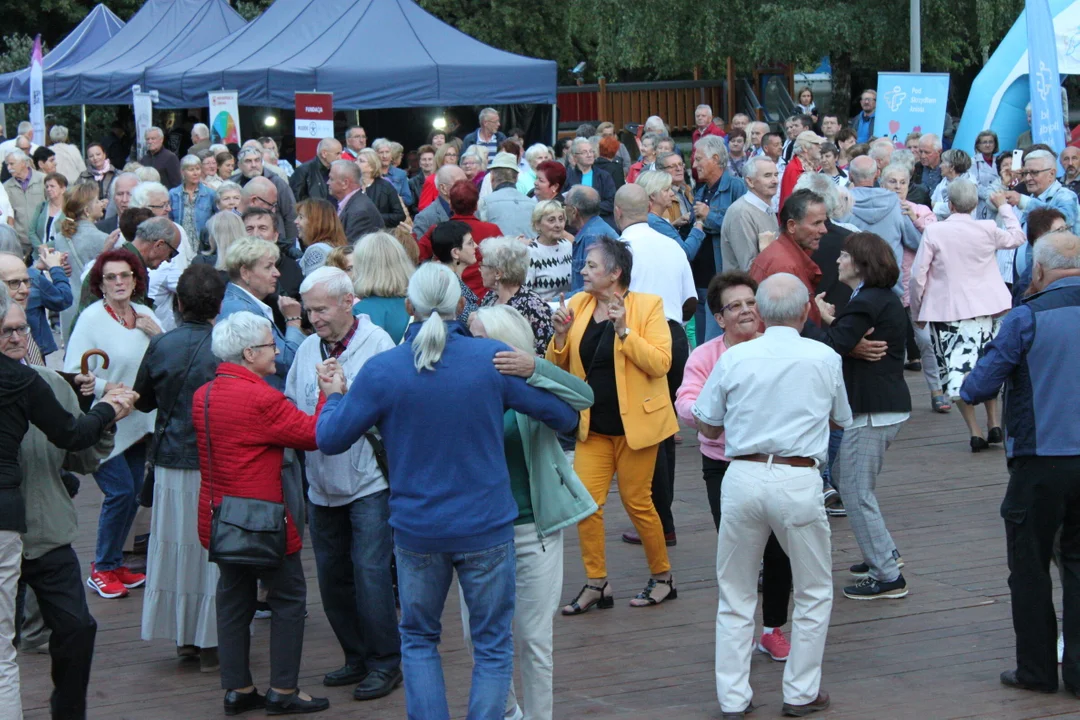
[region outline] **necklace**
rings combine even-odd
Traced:
[[[128,329],[133,329],[135,326],[135,318],[133,317],[130,326],[126,320],[126,312],[125,314],[125,318],[121,318],[111,306],[107,303],[105,303],[105,309],[110,316],[124,327]],[[136,313],[132,312],[132,316]]]

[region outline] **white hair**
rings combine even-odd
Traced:
[[[0,286],[0,321],[6,318],[6,316],[12,307],[16,305],[11,299],[6,287]]]
[[[1029,152],[1024,158],[1024,164],[1031,160],[1045,160],[1052,164],[1056,163],[1056,158],[1053,153],[1042,149]]]
[[[337,267],[321,266],[307,275],[300,286],[299,291],[302,295],[313,290],[317,285],[322,285],[329,296],[335,298],[340,298],[353,293],[353,283],[347,273]]]
[[[481,110],[477,119],[482,123],[486,117],[493,115],[498,116],[498,111],[490,107],[488,107]]]
[[[321,153],[332,143],[337,143],[340,148],[340,143],[333,137],[329,137],[321,139],[317,147],[317,153]]]
[[[240,364],[244,361],[244,350],[258,344],[262,343],[267,332],[272,332],[270,319],[247,311],[240,311],[218,320],[213,327],[211,349],[214,355],[224,362]]]
[[[1039,265],[1045,270],[1080,270],[1080,238],[1068,232],[1064,231],[1045,235],[1039,239],[1034,248],[1034,258],[1033,262]]]
[[[216,255],[214,269],[221,271],[227,271],[226,259],[229,248],[233,242],[247,235],[243,222],[239,216],[232,212],[217,212],[206,222],[207,237],[212,250]]]
[[[159,127],[155,126],[150,126],[145,132],[144,137],[148,137],[152,133],[156,132],[164,137],[164,132]]]
[[[849,165],[848,172],[850,181],[854,184],[866,183],[872,181],[877,173],[877,166],[875,161],[868,156],[861,156],[853,159]],[[865,161],[859,158],[866,157]]]
[[[135,176],[142,182],[160,183],[161,178],[158,170],[151,166],[141,166],[134,171]]]
[[[963,177],[952,180],[948,186],[948,191],[949,203],[957,213],[970,213],[975,210],[978,203],[978,190],[975,184]]]
[[[33,126],[31,122],[27,121],[21,121],[17,127],[17,135],[22,136],[33,131]]]
[[[795,190],[808,189],[821,197],[826,207],[828,217],[834,220],[844,215],[840,213],[839,196],[836,185],[829,176],[811,171],[803,173],[798,179],[795,185]]]
[[[897,164],[901,164],[907,166],[910,174],[914,169],[916,162],[914,153],[910,150],[904,148],[894,150],[890,158],[890,165]]]
[[[413,275],[409,282],[408,298],[413,308],[414,317],[422,321],[422,327],[412,342],[414,362],[417,371],[429,370],[434,371],[434,366],[440,360],[446,345],[447,331],[444,321],[455,319],[461,294],[459,278],[448,268],[440,263],[425,263]]]
[[[654,115],[647,118],[644,127],[646,132],[650,132],[667,133],[667,127],[662,118],[658,116]]]
[[[941,139],[935,133],[926,133],[921,135],[919,140],[920,144],[928,140],[934,150],[941,151],[942,147]]]
[[[550,155],[550,149],[542,143],[536,143],[527,149],[524,154],[525,159],[529,166],[534,169],[538,163],[538,159],[541,154],[546,152]]]
[[[516,349],[531,353],[535,353],[535,335],[529,322],[515,307],[505,304],[479,308],[476,312],[477,318],[483,326],[486,334],[489,338],[503,342]]]
[[[147,208],[151,201],[150,196],[156,194],[161,194],[168,198],[168,190],[165,186],[158,182],[140,182],[132,191],[129,207],[136,208]]]
[[[210,133],[208,126],[202,123],[196,123],[192,129],[192,135],[204,139],[209,139]]]
[[[4,160],[13,160],[17,163],[30,163],[30,158],[26,153],[20,149],[17,148],[10,151],[5,155]]]
[[[246,146],[241,149],[237,156],[238,163],[248,157],[258,157],[261,161],[262,157],[262,146]]]
[[[721,167],[726,167],[729,158],[727,148],[723,138],[713,135],[706,135],[698,140],[695,146],[695,151],[700,150],[707,156],[715,155]]]
[[[868,152],[869,156],[876,161],[890,158],[894,148],[891,142],[887,139],[882,138],[874,142],[871,146]]]
[[[228,148],[225,144],[216,143],[209,146],[208,150],[216,156],[218,154],[222,152],[229,152]]]
[[[655,194],[661,192],[670,188],[672,184],[672,179],[669,173],[662,171],[654,170],[640,173],[636,179],[635,184],[642,186],[650,198]]]
[[[699,104],[695,109],[695,114],[699,110],[704,109],[708,111],[711,116],[713,111],[710,105],[706,104]]]
[[[802,281],[790,273],[778,273],[768,277],[762,281],[756,293],[756,300],[760,316],[767,325],[780,325],[794,323],[800,319],[809,301],[809,293]]]
[[[767,156],[763,154],[749,158],[744,166],[743,178],[757,178],[758,175],[764,168],[765,163],[773,164],[775,169],[775,163]]]
[[[61,125],[54,125],[49,132],[49,137],[52,142],[57,143],[66,143],[69,136],[69,132],[67,128]]]
[[[182,169],[186,167],[201,166],[201,162],[200,158],[195,155],[188,154],[183,157],[180,161],[180,165]]]

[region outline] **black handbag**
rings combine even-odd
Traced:
[[[239,565],[262,569],[275,569],[281,566],[286,555],[287,527],[286,507],[283,503],[231,496],[223,496],[220,504],[213,507],[212,433],[210,427],[209,404],[213,380],[207,390],[204,403],[204,422],[207,446],[207,463],[211,508],[211,522],[209,548],[209,560],[213,563]]]

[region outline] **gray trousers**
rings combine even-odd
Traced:
[[[270,686],[284,690],[297,688],[303,642],[306,602],[306,585],[299,551],[285,557],[283,565],[275,570],[258,570],[250,567],[221,563],[216,599],[217,606],[218,646],[221,684],[224,689],[238,689],[253,685],[249,662],[250,644],[250,627],[256,608],[257,580],[266,589],[268,602],[272,611],[270,623]]]
[[[876,480],[881,469],[885,452],[900,430],[902,422],[890,426],[846,428],[832,474],[833,483],[841,495],[851,527],[872,577],[881,582],[895,581],[900,573],[896,563],[895,545],[886,527],[875,494]]]

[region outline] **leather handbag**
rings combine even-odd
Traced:
[[[275,569],[281,566],[285,558],[287,537],[287,517],[284,503],[224,495],[219,505],[213,506],[212,432],[210,427],[209,404],[214,380],[209,385],[204,401],[204,424],[207,442],[207,455],[211,508],[211,522],[209,548],[209,560],[214,563],[237,565],[262,569]]]

